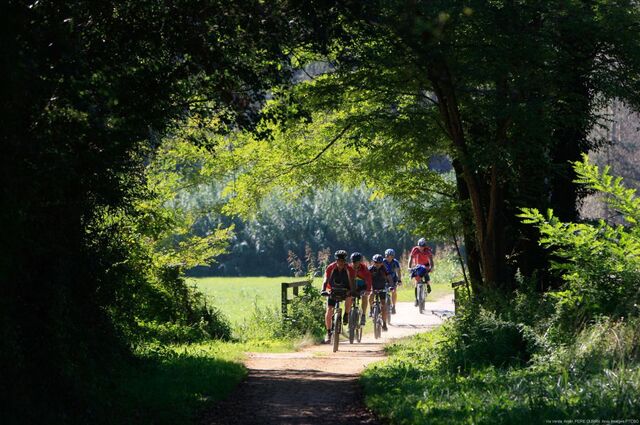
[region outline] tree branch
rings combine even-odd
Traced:
[[[276,179],[292,172],[295,168],[303,167],[312,163],[317,160],[339,140],[352,126],[351,122],[345,126],[336,136],[332,138],[326,146],[316,155],[312,158],[308,160],[288,166],[285,170],[271,177],[264,182],[269,183]]]

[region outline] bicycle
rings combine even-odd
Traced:
[[[349,341],[352,345],[355,339],[359,343],[361,342],[363,329],[360,320],[360,294],[354,296],[351,310],[349,314],[348,326],[349,326]]]
[[[347,298],[347,290],[343,288],[336,288],[331,290],[331,293],[327,295],[330,296],[335,300],[334,312],[332,320],[331,332],[332,330],[331,339],[331,343],[333,347],[333,352],[337,352],[339,347],[339,343],[340,335],[342,331],[342,315],[341,302]]]
[[[425,281],[423,277],[417,284],[418,304],[420,314],[423,314],[425,310],[425,303],[427,296],[431,291],[430,285],[429,281]]]
[[[377,339],[381,337],[382,328],[384,324],[383,313],[382,314],[380,295],[383,292],[388,292],[384,290],[373,290],[374,300],[371,306],[373,319],[374,331],[374,338]]]
[[[421,314],[423,314],[425,310],[425,305],[427,294],[431,292],[430,285],[429,281],[426,281],[423,275],[417,283],[417,297],[419,312]],[[413,273],[413,269],[409,269],[412,271]]]
[[[386,290],[385,303],[385,307],[387,314],[387,325],[391,324],[391,318],[393,306],[392,299],[392,290],[395,290],[396,287],[387,285]]]

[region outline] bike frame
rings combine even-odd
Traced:
[[[352,344],[355,338],[359,342],[361,341],[362,331],[362,327],[360,323],[360,302],[361,298],[359,294],[358,296],[352,296],[353,300],[351,310],[349,314],[349,340]]]
[[[420,313],[423,313],[424,309],[425,309],[424,304],[426,300],[427,294],[426,287],[427,283],[422,280],[418,282],[417,283],[417,287],[418,301],[419,305],[418,305]]]
[[[371,307],[373,312],[374,336],[376,339],[380,338],[383,319],[383,314],[381,304],[381,299],[380,294],[385,290],[373,290],[374,298]]]

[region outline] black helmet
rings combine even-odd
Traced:
[[[363,256],[362,255],[361,253],[357,252],[353,252],[350,257],[350,258],[352,262],[357,262],[362,261]]]
[[[375,254],[372,258],[373,262],[378,263],[382,263],[384,259],[382,255],[378,254]]]
[[[346,251],[344,250],[339,250],[334,253],[335,260],[336,259],[341,259],[346,260],[348,255]]]

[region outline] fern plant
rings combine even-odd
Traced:
[[[590,163],[585,154],[582,161],[572,163],[577,176],[576,181],[589,189],[602,193],[610,208],[622,217],[624,224],[614,224],[602,219],[594,223],[581,223],[561,222],[550,209],[544,214],[536,209],[524,208],[520,216],[524,223],[535,225],[541,233],[540,244],[553,250],[556,258],[551,267],[560,272],[565,284],[560,290],[549,295],[556,300],[556,325],[567,330],[576,331],[601,316],[616,318],[639,315],[640,297],[640,200],[633,189],[626,188],[621,178],[609,175],[609,167],[600,168]]]

